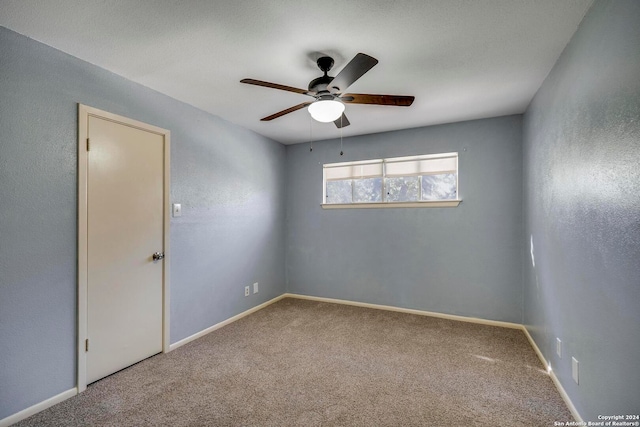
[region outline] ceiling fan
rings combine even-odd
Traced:
[[[249,84],[293,92],[314,97],[314,101],[304,102],[261,119],[261,121],[269,121],[303,108],[308,107],[309,112],[314,119],[321,122],[334,122],[337,127],[341,128],[350,125],[349,121],[344,113],[345,104],[368,104],[398,106],[410,106],[414,100],[413,96],[345,93],[348,87],[350,86],[378,63],[377,59],[362,53],[358,53],[334,78],[328,75],[334,64],[333,58],[326,56],[320,57],[317,61],[318,66],[324,75],[313,80],[309,83],[308,90],[252,79],[244,79],[240,82]]]

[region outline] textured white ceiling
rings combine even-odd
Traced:
[[[341,132],[332,124],[312,123],[305,109],[269,122],[259,122],[261,118],[310,99],[303,95],[238,83],[243,78],[252,78],[306,89],[310,80],[321,75],[314,62],[321,53],[335,57],[335,65],[330,75],[335,75],[358,51],[377,58],[381,62],[349,88],[349,92],[410,95],[417,97],[411,108],[348,104],[346,112],[351,124],[342,131],[347,136],[511,114],[523,112],[576,29],[593,0],[331,0],[316,1],[300,0],[183,0],[0,0],[0,25],[27,36],[271,138],[286,144],[309,141],[312,130],[314,140],[336,138]]]

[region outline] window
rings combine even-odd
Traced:
[[[405,157],[327,164],[323,165],[323,208],[351,207],[375,207],[456,206],[461,202],[458,198],[458,152],[441,154]]]

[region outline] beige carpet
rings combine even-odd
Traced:
[[[385,311],[287,298],[172,352],[153,357],[89,386],[85,392],[16,424],[23,426],[336,426],[551,426],[556,421],[570,421],[571,416],[522,331]]]

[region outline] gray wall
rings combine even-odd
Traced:
[[[0,419],[76,386],[77,192],[77,102],[156,125],[171,130],[171,200],[183,204],[183,217],[171,221],[171,342],[177,341],[284,292],[285,147],[249,131],[0,27]],[[245,299],[242,288],[259,280],[260,292]]]
[[[640,307],[640,1],[597,1],[583,21],[526,112],[524,123],[525,247],[525,290],[524,319],[527,327],[584,420],[596,421],[599,414],[637,414],[640,410]],[[580,384],[576,386],[571,377],[571,356],[580,361]],[[561,359],[555,353],[555,337],[563,341],[564,353]],[[531,237],[534,245],[535,268],[529,253]]]
[[[340,140],[331,140],[314,143],[313,151],[309,152],[309,144],[287,146],[287,288],[289,292],[521,323],[522,311],[522,173],[521,116],[518,115],[348,138],[343,140],[345,156],[340,156]],[[416,208],[323,210],[320,206],[322,195],[322,167],[323,163],[446,152],[459,151],[459,193],[463,201],[457,208]]]

